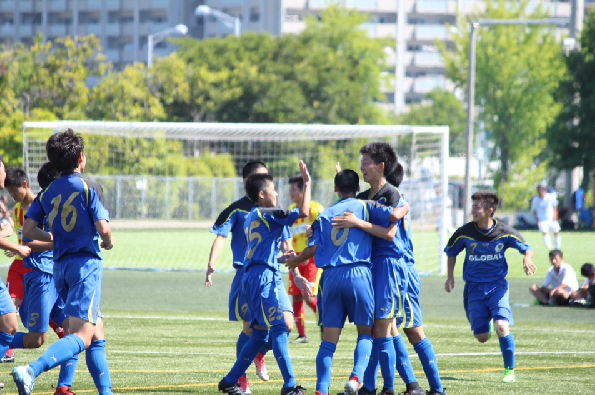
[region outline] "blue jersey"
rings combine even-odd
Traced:
[[[270,208],[254,207],[247,216],[244,224],[244,228],[247,244],[246,256],[244,260],[244,265],[247,270],[251,265],[262,264],[266,265],[275,270],[279,269],[278,257],[279,253],[279,242],[288,239],[292,237],[289,228],[299,216],[299,209],[287,210],[283,210],[279,208]]]
[[[49,274],[53,274],[53,250],[47,250],[42,252],[33,252],[27,257],[23,259],[23,264],[25,268],[36,269]],[[42,229],[47,232],[50,232],[49,224],[46,216],[43,221],[38,224],[38,228]],[[30,242],[34,240],[24,237],[23,238],[23,242]],[[39,195],[34,199],[37,200],[40,195]]]
[[[39,195],[39,199],[35,200],[27,212],[26,217],[30,218],[38,223],[42,223],[46,215],[54,240],[53,258],[55,262],[74,254],[88,255],[98,259],[102,259],[98,241],[99,235],[94,223],[99,220],[109,220],[108,212],[101,203],[95,190],[89,186],[79,173],[63,174],[59,179],[50,184],[46,190]]]
[[[322,212],[312,226],[313,230],[313,237],[309,239],[309,246],[318,245],[315,257],[316,265],[322,268],[361,263],[371,266],[372,241],[373,236],[357,228],[347,228],[338,230],[332,226],[332,219],[347,212],[351,212],[360,219],[370,222],[372,217],[377,221],[383,221],[390,222],[390,216],[392,212],[392,207],[386,207],[372,201],[363,201],[352,198],[348,198],[340,201]]]
[[[231,246],[233,258],[233,267],[236,268],[243,266],[245,254],[246,254],[247,243],[244,231],[244,223],[247,216],[254,206],[253,202],[246,196],[236,201],[221,212],[211,229],[211,233],[227,238],[231,232],[232,236],[231,241]]]
[[[504,252],[509,248],[516,248],[522,255],[531,249],[525,242],[522,236],[514,229],[494,219],[494,226],[487,233],[479,229],[475,222],[469,222],[461,227],[453,234],[444,250],[448,257],[455,257],[465,249],[466,255],[463,268],[463,280],[473,282],[493,282],[505,278],[508,272],[508,266]]]
[[[369,189],[357,195],[357,198],[363,200],[373,200],[385,206],[397,207],[401,198],[401,195],[397,188],[387,182],[375,195],[371,195],[371,190]],[[373,239],[372,258],[391,256],[389,257],[400,257],[402,254],[401,247],[396,237],[391,241],[376,237]],[[377,218],[372,217],[370,221],[374,224],[386,227],[390,226],[390,221],[388,220],[381,221]]]
[[[397,231],[394,239],[394,243],[398,246],[397,249],[401,251],[401,256],[405,263],[413,265],[415,262],[413,246],[412,239],[412,234],[410,218],[410,210],[401,221],[397,221]],[[397,206],[398,207],[403,207],[407,202],[402,196]]]

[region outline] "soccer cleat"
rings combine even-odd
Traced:
[[[0,360],[0,363],[13,363],[15,362],[15,358],[14,355],[11,356],[7,354]]]
[[[406,390],[405,392],[398,394],[401,395],[426,395],[426,393],[421,387],[417,387],[417,388]]]
[[[359,395],[376,395],[376,390],[371,391],[366,388],[366,387],[363,386],[359,389],[358,394]],[[348,393],[344,392],[340,392],[342,393],[337,393],[337,395],[345,395]]]
[[[251,394],[252,392],[250,389],[248,380],[246,376],[241,376],[239,379],[240,388],[244,394]]]
[[[268,381],[269,379],[269,374],[266,365],[265,355],[261,354],[260,352],[254,360],[254,362],[256,369],[256,373],[260,379],[264,381]]]
[[[19,395],[30,395],[34,387],[34,383],[35,377],[32,368],[29,366],[18,366],[13,369],[11,374],[16,385],[18,390]]]
[[[443,388],[443,392],[439,392],[432,390],[431,390],[425,393],[428,395],[447,395],[446,392],[446,388]]]
[[[298,336],[298,337],[290,343],[295,344],[302,344],[309,343],[309,341],[308,337],[304,336]]]
[[[243,391],[241,390],[240,385],[239,383],[232,384],[228,384],[225,380],[226,379],[222,379],[218,384],[218,388],[219,392],[228,393],[226,394],[235,395],[244,395]]]
[[[379,395],[395,395],[395,392],[396,391],[384,388],[383,388]],[[362,394],[362,392],[360,389],[359,394]]]
[[[281,391],[281,395],[305,395],[305,388],[302,387],[298,385],[293,386],[295,387],[287,388],[283,387]]]
[[[514,383],[515,381],[515,374],[513,369],[505,369],[504,376],[502,380],[503,383]]]
[[[64,386],[60,386],[62,387],[56,387],[56,392],[55,390],[54,395],[76,395],[76,394],[70,391],[70,387]]]
[[[356,395],[358,394],[359,386],[359,380],[357,376],[354,376],[346,383],[345,388],[345,394],[348,395]]]
[[[0,389],[3,389],[5,386],[6,385],[2,382],[0,382]]]

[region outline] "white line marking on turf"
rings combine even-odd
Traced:
[[[551,354],[559,355],[563,354],[572,355],[576,355],[595,354],[595,351],[536,351],[534,352],[516,352],[515,355],[553,355]],[[469,352],[465,353],[438,353],[437,357],[455,357],[478,356],[501,356],[501,352],[486,352],[482,353],[476,352]],[[220,356],[235,357],[235,354],[229,353],[200,353],[174,352],[168,351],[167,355],[215,355]],[[163,351],[142,351],[120,350],[108,350],[108,353],[125,354],[163,354]],[[311,359],[312,356],[291,355],[291,359]],[[335,357],[332,359],[343,359],[347,360],[354,359],[351,357]]]

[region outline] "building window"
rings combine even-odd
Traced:
[[[250,16],[249,18],[250,22],[258,22],[260,19],[260,12],[259,8],[255,7],[251,7],[250,10]]]
[[[21,23],[27,25],[41,25],[42,21],[42,17],[41,13],[25,13],[21,14]]]

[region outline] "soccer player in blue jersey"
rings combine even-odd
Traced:
[[[345,387],[346,394],[358,394],[360,382],[372,351],[372,329],[374,322],[374,293],[371,268],[372,235],[357,228],[340,230],[334,227],[332,222],[335,217],[350,211],[358,218],[367,222],[384,221],[388,226],[378,235],[391,241],[394,236],[394,225],[391,231],[387,231],[389,224],[397,220],[397,209],[383,206],[375,202],[364,202],[354,198],[359,188],[359,176],[352,170],[347,169],[335,174],[335,189],[340,199],[339,202],[322,212],[312,226],[313,235],[309,242],[309,247],[296,258],[290,260],[287,267],[292,267],[315,256],[317,266],[323,268],[319,289],[320,302],[319,323],[323,325],[323,339],[317,358],[317,379],[316,394],[324,395],[329,393],[332,360],[346,317],[358,327],[358,341],[355,351],[354,368]],[[376,226],[370,231],[374,233],[382,227]]]
[[[17,312],[8,290],[3,281],[0,280],[0,355],[4,356],[10,345],[18,328],[18,323]],[[31,248],[27,246],[22,246],[4,239],[0,237],[0,249],[19,255],[26,258],[31,252]],[[5,185],[6,175],[5,165],[3,161],[3,157],[0,154],[0,190],[4,189]],[[0,388],[4,387],[4,383],[0,383]]]
[[[65,300],[64,313],[67,317],[68,335],[52,344],[42,356],[28,366],[20,366],[13,369],[12,375],[20,395],[29,395],[33,390],[35,378],[45,371],[54,368],[87,349],[87,366],[100,395],[111,394],[111,379],[105,353],[105,338],[102,319],[99,312],[103,266],[100,248],[111,249],[113,244],[108,212],[100,202],[96,191],[83,180],[81,174],[86,165],[83,138],[68,128],[65,132],[54,134],[47,140],[46,149],[49,160],[61,176],[49,186],[29,208],[23,230],[23,235],[34,240],[49,242],[53,241],[54,279],[58,291]],[[38,228],[46,216],[52,233]]]
[[[375,394],[378,365],[382,367],[384,386],[381,394],[392,394],[394,383],[394,362],[401,377],[407,386],[404,395],[425,394],[424,390],[419,386],[411,365],[407,348],[402,338],[398,333],[397,326],[404,328],[405,333],[418,355],[431,388],[429,394],[435,395],[445,394],[439,374],[436,355],[430,340],[424,335],[421,308],[419,301],[420,281],[415,265],[408,209],[403,214],[404,218],[397,223],[397,230],[395,238],[389,242],[375,237],[372,256],[376,304],[376,319],[374,329],[374,346],[371,360],[364,376],[364,382],[359,394]],[[398,192],[397,188],[400,184],[404,174],[402,165],[398,162],[396,154],[391,146],[385,143],[371,143],[361,148],[362,158],[361,169],[371,188],[356,196],[361,199],[371,199],[393,207],[408,207],[406,201]],[[335,223],[338,228],[367,225],[362,221],[358,221],[352,214],[336,218]],[[398,325],[393,323],[396,316]]]
[[[17,349],[41,347],[45,342],[50,320],[61,323],[66,317],[63,313],[64,302],[57,292],[53,278],[53,262],[52,255],[53,243],[36,241],[23,237],[23,245],[29,246],[32,250],[31,255],[23,259],[24,267],[30,271],[23,278],[24,297],[19,309],[20,317],[28,332],[17,332],[10,346]],[[11,168],[7,174],[6,186],[12,198],[18,203],[25,204],[28,196],[32,193],[29,188],[29,181],[25,172],[17,168]],[[60,375],[55,395],[74,395],[70,390],[78,361],[78,354],[61,366]],[[52,182],[57,179],[59,175],[51,163],[47,162],[40,169],[38,173],[38,184],[43,190]],[[50,232],[46,217],[42,225],[44,230]]]
[[[242,282],[242,290],[247,300],[249,319],[252,330],[252,335],[243,348],[230,372],[219,382],[218,389],[222,392],[234,395],[242,395],[238,380],[248,367],[270,336],[274,354],[284,381],[281,395],[304,395],[304,389],[296,383],[288,350],[288,334],[293,328],[293,313],[289,299],[279,271],[279,265],[289,254],[278,259],[279,251],[278,241],[288,225],[292,225],[298,217],[306,217],[309,212],[311,193],[311,180],[306,165],[300,160],[300,171],[304,181],[304,197],[298,208],[287,211],[277,208],[277,194],[275,190],[273,177],[268,174],[252,174],[245,182],[246,193],[255,206],[245,219],[244,229],[248,245],[244,265],[244,276]]]
[[[505,369],[503,382],[512,384],[515,380],[515,342],[509,326],[513,324],[513,318],[509,300],[509,287],[506,277],[509,268],[504,252],[509,248],[514,248],[524,255],[523,266],[526,275],[533,275],[536,269],[532,261],[534,253],[516,230],[492,217],[498,205],[498,198],[494,193],[483,191],[472,195],[472,211],[473,221],[462,226],[453,234],[444,250],[448,257],[448,275],[445,285],[445,290],[450,293],[455,286],[454,271],[457,255],[465,249],[466,254],[463,267],[464,291],[464,307],[472,330],[477,340],[482,343],[487,342],[491,335],[490,321],[493,319],[494,326],[499,338]]]

